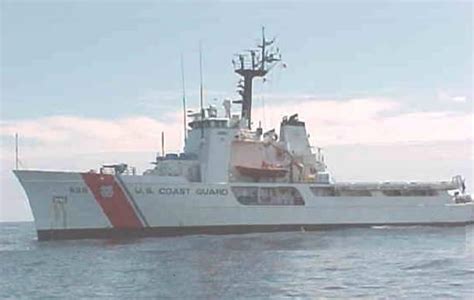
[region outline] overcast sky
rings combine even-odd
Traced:
[[[472,185],[473,141],[473,5],[471,1],[372,1],[303,1],[292,3],[288,1],[161,2],[107,1],[5,1],[1,2],[1,143],[0,220],[31,220],[25,196],[11,172],[13,165],[13,136],[16,131],[21,135],[21,159],[23,167],[34,168],[88,170],[103,162],[130,161],[144,170],[159,148],[159,132],[166,131],[168,150],[179,150],[182,145],[180,110],[181,96],[180,54],[184,56],[189,106],[198,105],[198,43],[202,40],[206,102],[220,106],[223,97],[235,97],[235,85],[238,77],[232,72],[232,55],[253,46],[259,38],[261,25],[266,25],[268,36],[276,36],[287,68],[276,67],[265,83],[257,82],[255,89],[255,122],[261,121],[267,129],[277,126],[282,115],[298,112],[306,120],[313,144],[325,147],[330,169],[340,180],[377,180],[392,179],[445,180],[461,172]]]

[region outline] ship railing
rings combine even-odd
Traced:
[[[446,190],[453,190],[458,189],[458,185],[456,183],[447,181],[441,182],[388,182],[372,183],[368,182],[346,183],[342,182],[334,184],[338,188],[363,189],[374,189],[378,190],[393,189],[423,189]]]

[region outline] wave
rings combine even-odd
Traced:
[[[408,270],[421,270],[435,268],[444,267],[442,266],[450,265],[454,262],[452,258],[444,258],[442,259],[436,259],[428,261],[417,263],[403,268],[401,269]]]

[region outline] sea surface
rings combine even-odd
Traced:
[[[343,229],[311,232],[270,233],[217,236],[203,235],[167,238],[147,238],[132,240],[90,240],[37,242],[33,223],[0,223],[0,299],[73,299],[82,298],[125,299],[280,299],[291,298],[304,299],[335,298],[446,299],[474,299],[474,227],[383,227]]]

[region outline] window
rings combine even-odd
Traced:
[[[383,190],[382,193],[387,196],[399,196],[410,197],[431,196],[435,196],[439,194],[436,190],[428,189],[408,189],[406,190]]]
[[[336,188],[333,186],[329,187],[311,187],[311,190],[314,195],[318,197],[370,197],[372,196],[372,192],[370,190],[366,189],[340,188]]]
[[[258,187],[231,187],[232,191],[239,202],[244,205],[256,205],[258,202]]]
[[[359,190],[353,189],[355,190],[341,190],[337,191],[338,196],[342,196],[357,197],[368,197],[372,196],[372,194],[370,190]]]
[[[401,190],[382,190],[382,193],[386,196],[391,196],[393,197],[398,196],[402,196],[402,194]]]
[[[311,190],[315,196],[322,197],[331,197],[336,196],[336,192],[334,187],[311,187]]]
[[[239,202],[244,205],[279,205],[300,206],[305,205],[304,200],[299,192],[296,188],[292,187],[232,187],[232,191]]]
[[[372,197],[374,192],[379,190],[384,196],[393,197],[405,197],[434,196],[438,195],[438,191],[431,189],[422,189],[418,188],[406,189],[401,188],[395,189],[394,188],[388,189],[387,188],[383,189],[370,188],[364,189],[360,187],[356,188],[352,187],[345,187],[323,186],[318,187],[312,187],[310,188],[313,194],[318,197]]]

